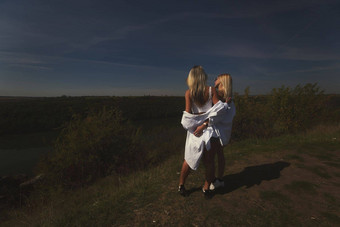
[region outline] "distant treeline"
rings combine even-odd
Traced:
[[[171,118],[176,118],[180,119],[185,106],[184,97],[172,97],[168,96],[160,97],[153,96],[133,97],[64,97],[28,98],[12,98],[0,97],[0,135],[9,134],[40,132],[59,128],[71,120],[73,115],[79,115],[85,118],[89,113],[101,111],[104,107],[109,108],[116,108],[121,111],[125,119],[136,122],[145,120]],[[273,89],[270,94],[253,96],[249,96],[249,88],[245,89],[244,94],[235,94],[234,100],[237,110],[237,114],[234,121],[233,134],[233,139],[238,139],[250,137],[263,137],[289,132],[293,132],[305,129],[315,124],[322,122],[330,122],[339,121],[340,95],[325,95],[316,84],[307,84],[303,86],[298,85],[294,88],[284,87]]]
[[[133,97],[68,97],[65,96],[61,97],[31,98],[12,98],[0,97],[0,135],[6,134],[29,133],[38,132],[60,128],[65,123],[71,120],[73,115],[80,115],[86,117],[89,113],[101,111],[103,107],[110,108],[117,108],[122,111],[124,118],[133,121],[161,118],[180,117],[185,105],[183,97],[157,97],[153,96]]]

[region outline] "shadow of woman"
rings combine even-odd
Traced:
[[[273,163],[254,166],[246,167],[242,172],[234,174],[224,176],[223,178],[225,185],[225,187],[217,189],[216,192],[218,194],[225,194],[233,191],[244,186],[247,188],[254,186],[255,184],[260,185],[263,180],[269,181],[274,179],[278,179],[281,175],[280,172],[286,167],[290,166],[290,163],[281,161]]]

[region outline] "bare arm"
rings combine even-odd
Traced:
[[[198,137],[202,135],[204,128],[205,130],[208,126],[209,119],[207,119],[203,124],[197,127],[193,134]]]
[[[189,113],[191,113],[191,105],[190,92],[188,89],[185,94],[185,103],[186,101],[185,107],[185,111]]]

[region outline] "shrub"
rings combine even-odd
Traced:
[[[327,97],[323,95],[323,91],[315,84],[307,84],[303,86],[298,85],[293,89],[283,86],[277,89],[276,88],[272,90],[268,104],[271,110],[274,121],[273,123],[274,131],[279,133],[294,132],[306,129],[316,124],[321,122],[323,118],[323,110],[326,107]]]
[[[244,92],[244,95],[235,94],[234,97],[236,109],[236,113],[235,117],[233,121],[232,135],[232,139],[237,140],[252,137],[267,137],[272,133],[271,129],[270,114],[267,110],[266,102],[260,99],[264,97],[262,97],[249,95],[249,87],[247,87]]]
[[[267,138],[285,133],[292,133],[305,130],[313,126],[322,122],[326,123],[339,121],[339,109],[336,102],[338,98],[324,95],[322,90],[315,84],[307,84],[303,86],[299,85],[292,89],[288,87],[274,88],[269,95],[263,96],[249,96],[249,87],[244,90],[244,95],[235,94],[234,97],[236,109],[236,114],[233,123],[232,139],[237,140],[251,137],[256,138]]]
[[[101,176],[105,176],[114,172],[119,174],[124,173],[140,168],[143,164],[143,149],[139,146],[135,139],[137,131],[122,117],[122,113],[116,109],[105,110],[105,107],[102,111],[95,113],[96,112],[89,113],[84,119],[79,115],[74,115],[71,121],[66,124],[55,144],[55,150],[47,157],[42,160],[38,165],[38,169],[46,174],[46,178],[50,185],[60,184],[66,187],[73,187],[88,183]]]

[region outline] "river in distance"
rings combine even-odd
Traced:
[[[59,133],[59,131],[48,131],[50,132],[45,132],[26,134],[10,135],[6,135],[0,136],[0,176],[16,175],[21,174],[29,175],[33,175],[33,170],[39,160],[42,156],[53,150],[53,144]]]

